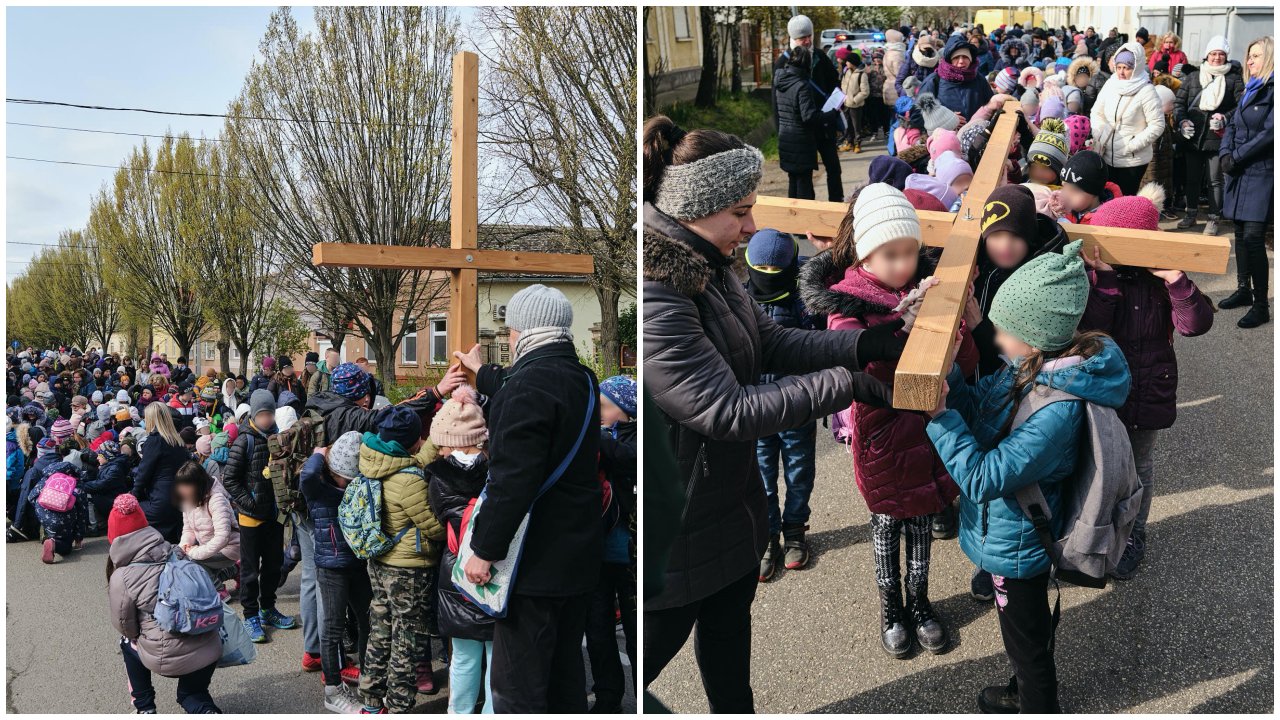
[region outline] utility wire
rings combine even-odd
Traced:
[[[338,120],[317,118],[301,119],[264,116],[230,115],[223,113],[209,113],[169,111],[146,108],[120,107],[93,105],[36,99],[6,98],[6,102],[15,104],[43,106],[51,106],[108,111],[134,112],[161,115],[188,117],[215,118],[280,122],[313,123],[323,123],[336,125],[430,127],[430,125],[418,123],[398,123],[388,122],[384,123]]]
[[[7,121],[5,125],[59,130],[111,135],[178,140],[183,137],[174,135],[162,135],[116,131],[48,125]],[[190,140],[197,142],[229,142],[229,140],[218,138],[196,138],[188,136]]]
[[[159,169],[125,167],[101,164],[72,161],[45,159],[7,155],[6,159],[56,164],[80,166],[133,171],[140,170],[151,173],[171,174],[228,179],[250,180],[242,176],[234,176],[186,171],[163,170]]]

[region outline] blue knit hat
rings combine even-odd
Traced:
[[[331,372],[331,390],[342,397],[355,400],[366,396],[369,392],[369,375],[354,363],[343,363]]]
[[[377,433],[379,438],[384,441],[395,441],[407,450],[413,446],[421,436],[422,424],[416,412],[407,407],[399,406],[393,406],[385,411],[377,427]]]
[[[781,268],[789,267],[798,257],[798,244],[791,235],[772,229],[763,229],[757,231],[750,239],[746,253],[746,262],[752,267],[771,266]]]
[[[617,375],[608,378],[601,382],[599,386],[602,394],[621,409],[628,417],[636,418],[636,394],[637,386],[635,380],[625,376]]]
[[[869,166],[868,183],[886,183],[900,190],[904,190],[907,177],[913,174],[914,170],[909,164],[899,158],[888,155],[881,155],[874,158]]]

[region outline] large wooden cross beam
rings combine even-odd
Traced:
[[[1016,137],[1018,102],[1007,101],[977,168],[968,191],[958,213],[918,211],[925,243],[944,249],[934,274],[940,282],[927,293],[895,373],[894,406],[901,409],[928,410],[935,408],[954,354],[953,340],[963,314],[963,303],[977,255],[984,206],[990,193],[1004,181],[1006,157]],[[1070,239],[1083,239],[1086,253],[1100,247],[1103,259],[1112,264],[1221,274],[1226,272],[1230,248],[1226,237],[1195,235],[1068,224],[1065,229]],[[815,236],[834,237],[847,208],[846,204],[759,196],[753,212],[756,225],[793,233],[812,232]]]
[[[449,348],[466,352],[478,341],[478,305],[477,288],[479,271],[510,272],[525,274],[590,275],[593,271],[593,259],[590,255],[477,250],[478,220],[478,55],[464,51],[456,54],[453,60],[453,85],[450,224],[451,234],[450,248],[340,243],[319,243],[313,246],[313,264],[317,266],[448,271],[450,275],[450,299],[447,328]]]

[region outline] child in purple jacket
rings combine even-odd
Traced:
[[[1154,446],[1157,432],[1173,425],[1176,415],[1177,365],[1173,344],[1173,332],[1189,337],[1208,333],[1213,323],[1213,307],[1184,272],[1122,266],[1114,268],[1102,261],[1096,248],[1084,258],[1091,271],[1091,293],[1079,330],[1100,330],[1112,336],[1123,351],[1133,379],[1127,401],[1117,413],[1128,429],[1139,479],[1144,490],[1143,501],[1130,538],[1113,576],[1122,580],[1132,579],[1145,553],[1145,526],[1152,502],[1154,477]],[[1153,182],[1143,187],[1137,195],[1117,198],[1101,204],[1089,224],[1110,227],[1157,230],[1164,192]]]

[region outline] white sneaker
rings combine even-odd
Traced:
[[[336,686],[324,685],[324,706],[329,711],[342,714],[359,714],[362,708],[362,704],[354,698],[348,688],[343,683]]]

